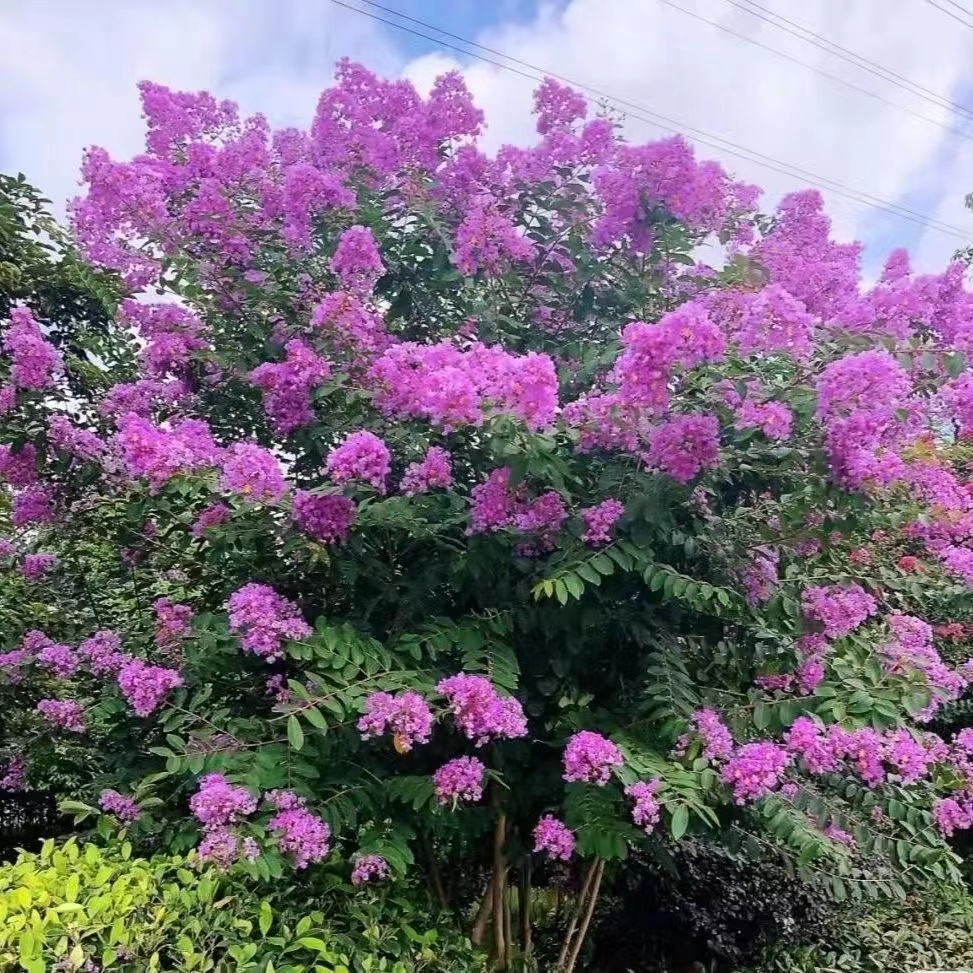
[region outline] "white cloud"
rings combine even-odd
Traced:
[[[318,92],[329,83],[333,62],[345,53],[384,73],[404,73],[423,86],[457,61],[449,50],[406,62],[400,33],[322,0],[129,0],[36,0],[31,4],[0,0],[0,33],[6,45],[0,65],[0,157],[5,168],[20,168],[57,201],[73,193],[81,147],[95,142],[122,156],[140,150],[143,136],[134,86],[141,77],[239,99],[247,110],[263,110],[278,124],[308,123]],[[485,44],[820,175],[916,209],[973,231],[973,217],[963,209],[963,195],[973,188],[973,144],[743,42],[655,0],[559,0],[526,21],[506,23],[476,38]],[[832,40],[952,98],[966,85],[973,96],[973,33],[922,2],[889,5],[878,0],[825,0],[797,7],[782,0],[760,1]],[[721,0],[675,0],[684,6],[949,125],[961,124],[946,111],[888,85],[750,17]],[[529,81],[473,59],[461,59],[469,82],[489,121],[488,145],[532,140]],[[912,243],[921,268],[939,267],[960,242],[826,193],[839,236],[864,238],[883,251],[900,240]],[[702,155],[719,158],[737,175],[765,186],[770,199],[806,183],[703,146]],[[627,122],[631,139],[653,138],[661,134],[643,121]],[[450,6],[431,5],[429,19],[450,28]]]

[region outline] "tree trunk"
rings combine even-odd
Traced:
[[[578,957],[589,927],[600,888],[604,867],[604,861],[599,861],[596,868],[595,879],[590,889],[585,914],[581,925],[577,933],[564,973],[573,973]]]
[[[493,899],[493,887],[494,881],[491,873],[471,931],[471,941],[478,946],[482,945],[486,930],[487,923],[491,914]]]
[[[518,893],[519,920],[521,948],[524,955],[528,955],[532,947],[532,928],[530,911],[531,907],[531,856],[527,853],[523,858],[520,871],[520,881]]]
[[[494,956],[498,965],[502,968],[506,962],[505,919],[504,915],[506,886],[506,862],[504,849],[506,837],[506,818],[504,812],[499,812],[496,819],[494,835],[493,860],[493,898]]]

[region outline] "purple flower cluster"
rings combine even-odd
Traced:
[[[612,741],[593,731],[580,731],[569,738],[563,754],[563,779],[568,782],[583,781],[603,786],[607,784],[613,768],[623,764],[622,753]]]
[[[266,799],[278,812],[268,822],[268,830],[275,834],[278,848],[282,853],[290,856],[295,869],[302,870],[312,863],[324,859],[329,852],[330,828],[322,819],[305,808],[303,799],[288,791],[277,791],[266,794]]]
[[[407,466],[400,484],[400,491],[409,497],[435,488],[448,489],[452,484],[451,457],[448,451],[439,447],[429,447],[421,461],[412,463]]]
[[[252,861],[258,857],[260,852],[257,842],[250,836],[240,837],[228,828],[216,827],[206,831],[196,850],[201,861],[210,863],[220,870],[226,870],[235,862],[242,859]]]
[[[723,724],[716,712],[710,709],[702,709],[694,713],[691,722],[691,733],[682,737],[677,745],[677,752],[684,752],[689,744],[691,735],[695,734],[700,740],[703,747],[701,756],[714,762],[725,760],[733,753],[734,745],[729,729]]]
[[[851,632],[877,611],[877,601],[856,583],[841,585],[808,587],[802,594],[802,609],[805,617],[810,622],[819,624],[825,637],[832,639],[840,638]]]
[[[21,572],[26,581],[30,583],[37,583],[43,580],[46,576],[58,563],[58,559],[56,555],[48,553],[25,554],[21,567]]]
[[[0,445],[0,480],[14,487],[24,487],[34,483],[37,479],[36,461],[37,457],[36,448],[30,443],[26,443],[16,451],[8,445]]]
[[[533,831],[534,843],[533,852],[538,853],[545,853],[549,859],[567,861],[572,857],[576,844],[576,840],[572,831],[560,820],[552,815],[548,814],[540,818]]]
[[[728,758],[721,771],[721,779],[732,788],[734,803],[741,804],[756,800],[772,791],[779,785],[782,773],[789,765],[792,758],[783,747],[767,741],[759,741],[742,745]]]
[[[392,731],[396,750],[401,753],[409,752],[414,745],[428,743],[432,729],[433,715],[426,701],[417,692],[407,691],[394,696],[384,692],[373,693],[366,699],[364,713],[357,722],[357,727],[363,739],[380,736]]]
[[[436,796],[440,804],[454,803],[461,800],[476,802],[482,798],[484,783],[485,765],[475,757],[461,756],[451,760],[437,769],[433,775]]]
[[[41,699],[36,706],[36,710],[47,722],[53,726],[77,733],[83,733],[86,728],[83,706],[75,700]]]
[[[188,605],[172,603],[168,598],[159,598],[152,605],[155,616],[154,642],[161,649],[169,649],[190,633],[193,614],[192,610]]]
[[[473,276],[481,269],[489,275],[496,275],[507,262],[530,260],[534,255],[534,245],[518,229],[513,223],[492,204],[474,203],[456,231],[454,262],[458,270],[466,276]]]
[[[229,626],[231,631],[240,637],[241,648],[246,652],[259,656],[270,662],[282,657],[283,642],[299,640],[310,636],[312,630],[302,618],[297,606],[265,584],[249,583],[232,594],[226,604],[229,614]]]
[[[508,415],[520,419],[531,431],[548,427],[556,417],[558,401],[557,375],[552,360],[544,354],[513,355],[500,347],[491,347],[477,343],[464,350],[449,341],[427,346],[405,342],[392,345],[372,365],[367,377],[377,388],[375,403],[391,418],[419,417],[446,432],[468,425],[481,425],[486,415]]]
[[[239,822],[253,813],[257,806],[257,801],[246,788],[231,785],[222,774],[207,774],[199,780],[199,790],[191,796],[189,803],[192,814],[207,831]]]
[[[270,451],[253,443],[239,442],[231,446],[222,464],[220,486],[223,491],[237,494],[254,503],[273,503],[278,501],[288,492],[288,486],[278,461]]]
[[[625,788],[625,794],[633,800],[632,818],[635,825],[643,829],[646,834],[651,834],[660,819],[662,806],[655,795],[661,783],[657,778],[650,781],[641,781]]]
[[[945,836],[951,836],[958,830],[967,830],[973,827],[973,797],[968,792],[958,791],[949,797],[938,800],[933,807],[933,819],[939,831]]]
[[[50,445],[76,459],[83,461],[99,461],[107,448],[104,441],[94,433],[75,425],[65,415],[53,414],[48,421],[48,441]]]
[[[179,672],[172,669],[150,665],[139,659],[132,659],[119,670],[117,679],[120,690],[135,714],[141,717],[147,717],[157,709],[168,692],[183,685],[183,680]]]
[[[20,491],[14,496],[11,506],[11,522],[14,527],[20,527],[53,522],[55,518],[54,497],[50,488],[40,484],[33,484]]]
[[[585,543],[592,546],[601,546],[608,543],[611,539],[611,530],[620,517],[624,514],[624,505],[619,501],[609,498],[591,507],[580,509],[580,514],[585,524],[585,530],[581,536],[581,540]]]
[[[10,758],[7,762],[0,780],[0,791],[16,792],[25,789],[27,767],[26,763],[22,758],[14,756]]]
[[[373,882],[381,882],[390,876],[390,868],[387,862],[383,857],[373,854],[355,855],[351,879],[352,885],[359,886]]]
[[[344,231],[339,238],[335,252],[329,263],[329,268],[337,277],[342,288],[353,293],[368,294],[385,271],[375,239],[370,229],[357,224]]]
[[[206,532],[212,528],[226,522],[231,517],[231,509],[223,503],[216,503],[208,506],[201,511],[192,525],[191,534],[194,538],[199,539],[205,536]]]
[[[775,548],[764,545],[753,548],[751,560],[742,573],[742,580],[748,603],[755,606],[767,601],[771,596],[777,585],[778,579],[779,551]]]
[[[339,494],[328,494],[318,495],[298,489],[292,496],[291,516],[295,524],[305,533],[313,539],[326,543],[337,543],[345,539],[354,520],[356,509],[354,502],[349,498]]]
[[[121,643],[119,636],[114,631],[102,630],[80,643],[78,647],[78,653],[81,658],[85,659],[92,674],[98,676],[110,674],[116,674],[131,660],[131,656],[119,650]]]
[[[485,482],[474,487],[470,496],[471,505],[469,534],[488,533],[508,529],[533,536],[536,549],[547,550],[553,548],[556,535],[569,514],[559,494],[554,491],[548,491],[533,499],[528,498],[522,483],[515,488],[509,486],[510,468],[502,467],[491,471]]]
[[[719,424],[716,416],[707,414],[677,416],[656,426],[649,435],[649,446],[646,457],[650,464],[679,483],[687,483],[703,470],[715,467],[718,459],[719,439]]]
[[[151,489],[157,490],[175,475],[196,473],[219,464],[222,454],[212,437],[209,427],[201,420],[185,419],[173,424],[170,429],[154,425],[151,421],[129,412],[120,419],[114,445],[130,478],[147,478]]]
[[[52,642],[45,637],[43,646],[34,642],[34,647],[37,652],[36,658],[37,664],[49,671],[55,679],[67,679],[74,675],[79,667],[81,661],[77,653],[67,645]]]
[[[111,814],[121,822],[128,823],[137,820],[140,815],[140,810],[134,799],[124,796],[111,788],[101,791],[98,802],[100,808],[107,813]]]
[[[14,388],[34,390],[40,390],[49,386],[54,378],[63,371],[63,362],[60,354],[54,346],[44,338],[39,325],[28,308],[23,305],[14,305],[9,312],[10,323],[2,340],[2,349],[11,358],[10,380]]]
[[[435,688],[446,697],[458,728],[478,747],[496,739],[513,739],[527,735],[526,721],[521,704],[516,698],[499,696],[490,681],[483,676],[461,673],[440,681]]]
[[[314,414],[311,408],[310,394],[314,387],[326,380],[331,374],[330,363],[316,354],[312,348],[296,338],[285,345],[286,359],[281,363],[266,362],[249,373],[250,382],[264,392],[264,405],[276,431],[281,435],[288,435],[296,429],[313,421]]]
[[[348,435],[344,440],[329,453],[325,467],[327,473],[336,484],[342,484],[351,481],[358,481],[369,483],[380,493],[384,493],[390,468],[390,454],[383,441],[369,431],[363,430]]]

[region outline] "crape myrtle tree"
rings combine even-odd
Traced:
[[[531,951],[531,889],[566,873],[574,892],[555,966],[574,969],[606,870],[633,846],[692,835],[752,854],[786,854],[821,894],[839,898],[900,894],[911,883],[957,880],[959,863],[944,837],[973,823],[973,732],[940,738],[926,727],[973,679],[965,627],[973,584],[973,500],[967,479],[973,414],[973,304],[959,263],[934,276],[912,275],[904,252],[893,253],[874,287],[860,284],[860,247],[834,243],[817,193],[789,194],[770,218],[757,213],[758,195],[676,138],[634,146],[572,91],[546,80],[536,92],[537,144],[485,154],[476,144],[483,120],[457,74],[441,76],[427,96],[343,61],[308,130],[277,129],[211,97],[142,84],[147,150],[126,162],[89,149],[70,219],[80,252],[129,290],[91,351],[84,329],[57,346],[49,307],[15,303],[2,330],[2,471],[9,529],[2,545],[5,788],[44,785],[43,768],[79,779],[65,807],[125,827],[129,836],[269,879],[323,868],[358,885],[395,881],[412,869],[503,968]],[[696,258],[704,241],[722,252],[717,269]],[[71,381],[83,363],[101,367],[100,380]]]

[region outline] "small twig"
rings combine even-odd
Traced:
[[[590,890],[586,909],[583,921],[578,931],[568,962],[563,973],[573,973],[578,957],[589,927],[598,895],[604,869],[604,860],[599,860],[596,866],[594,882]]]

